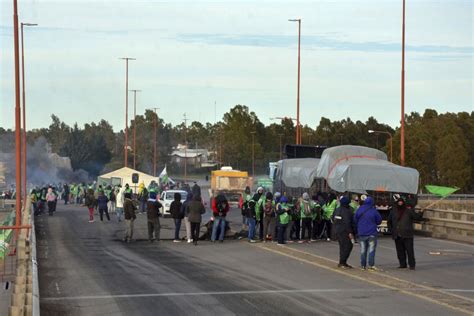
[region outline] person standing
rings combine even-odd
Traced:
[[[275,205],[275,201],[273,201],[273,195],[270,191],[265,194],[265,200],[262,204],[263,214],[263,239],[265,243],[268,240],[272,240],[274,236],[273,232],[276,221]],[[282,195],[278,192],[276,193],[275,199],[279,199]]]
[[[170,214],[174,221],[175,227],[174,242],[180,242],[179,234],[181,226],[182,220],[184,217],[184,212],[183,214],[182,209],[181,194],[177,192],[175,193],[174,194],[174,200],[175,201],[171,202],[170,209]]]
[[[155,240],[160,241],[160,231],[161,227],[159,218],[161,215],[160,208],[162,208],[162,204],[157,200],[157,196],[156,192],[150,192],[149,197],[146,204],[147,215],[148,237],[150,242],[153,242]]]
[[[124,193],[124,205],[123,203],[124,211],[124,215],[126,227],[124,239],[125,242],[130,243],[132,239],[133,235],[134,223],[136,216],[135,212],[136,208],[132,200],[132,196],[130,192],[126,192],[128,193]]]
[[[251,187],[247,186],[246,187],[240,198],[239,203],[239,208],[241,209],[242,219],[242,231],[243,231],[247,230],[248,226],[248,222],[247,218],[249,217],[247,216],[248,210],[248,204],[249,202],[252,198],[250,188]]]
[[[313,227],[312,232],[312,236],[311,241],[317,241],[317,239],[319,239],[321,233],[322,219],[322,212],[323,198],[321,192],[316,193],[312,198],[314,205],[314,210],[312,220]]]
[[[397,194],[394,196],[396,199],[396,204],[390,212],[387,222],[388,228],[392,233],[392,238],[394,239],[399,263],[399,269],[407,269],[407,258],[410,270],[415,270],[416,263],[414,251],[414,231],[413,224],[414,220],[421,220],[423,217],[423,212],[417,212],[412,208],[408,208],[404,198]]]
[[[353,248],[354,238],[354,225],[352,209],[349,207],[350,201],[345,195],[340,200],[340,206],[336,209],[332,215],[335,231],[339,244],[340,253],[339,258],[339,262],[338,267],[346,269],[353,267],[347,263],[347,261]]]
[[[200,197],[198,196],[191,200],[186,207],[186,215],[191,225],[191,237],[193,241],[195,246],[197,246],[199,237],[200,229],[202,218],[202,214],[205,214],[205,209]]]
[[[110,221],[110,218],[108,210],[108,199],[104,192],[100,192],[99,191],[97,200],[98,202],[98,206],[100,217],[101,223],[103,220],[103,214],[105,213],[107,220]]]
[[[328,199],[323,207],[323,222],[324,220],[322,236],[324,235],[325,236],[327,241],[331,241],[332,229],[332,217],[333,213],[335,210],[337,205],[337,201],[336,196],[334,193],[330,193]]]
[[[189,220],[188,215],[187,217],[188,212],[187,208],[189,204],[193,199],[193,195],[192,193],[188,193],[186,197],[186,199],[182,205],[182,208],[181,213],[184,214],[184,219],[186,231],[187,243],[191,243],[193,241],[192,238],[191,223]]]
[[[301,224],[300,239],[300,243],[304,242],[305,237],[306,233],[306,229],[308,232],[308,241],[312,240],[311,239],[312,233],[312,229],[313,213],[315,206],[314,202],[310,200],[310,195],[306,192],[304,192],[300,201],[299,209],[300,209]]]
[[[370,271],[374,271],[378,269],[375,266],[375,255],[377,243],[377,227],[382,223],[382,217],[374,206],[373,200],[369,195],[365,200],[362,206],[359,207],[356,212],[354,217],[354,221],[357,228],[357,234],[360,245],[361,258],[360,259],[361,269],[365,270],[366,268]]]
[[[110,213],[112,213],[116,212],[116,189],[112,187],[109,193],[109,203],[110,207],[109,209]]]
[[[276,210],[277,218],[276,216],[277,226],[278,244],[280,245],[285,244],[286,230],[290,219],[290,215],[288,214],[289,210],[289,208],[287,204],[288,203],[288,199],[284,196],[282,196],[279,200],[278,204],[276,206]]]
[[[264,188],[262,187],[258,187],[256,192],[252,198],[256,203],[255,207],[256,219],[256,227],[258,228],[260,241],[261,240],[262,242],[264,237],[263,230],[263,210],[262,212],[263,205],[265,201]]]
[[[143,182],[142,182],[139,187],[139,190],[138,199],[140,202],[140,213],[143,214],[147,208],[147,202],[149,193]]]
[[[47,203],[49,216],[52,216],[55,209],[56,197],[55,193],[53,192],[53,188],[51,187],[49,187],[46,195],[46,199]]]
[[[196,181],[194,181],[194,184],[192,188],[191,187],[191,191],[194,197],[195,196],[199,196],[197,197],[201,198],[201,189],[199,185],[198,185]]]
[[[255,209],[256,203],[257,202],[252,199],[248,202],[247,218],[248,228],[249,226],[248,235],[248,240],[251,244],[256,242],[254,238],[255,238],[256,224],[256,214]]]
[[[116,198],[116,213],[117,221],[121,223],[122,219],[124,212],[124,188],[119,185],[118,188]]]
[[[219,228],[219,241],[222,242],[224,241],[225,232],[226,224],[226,216],[230,209],[229,204],[226,198],[223,194],[219,194],[212,200],[212,207],[214,218],[211,239],[212,242],[216,242],[217,234]]]
[[[63,188],[63,192],[64,204],[67,205],[69,201],[70,189],[68,185],[69,184],[64,184]]]
[[[89,213],[89,223],[93,223],[94,221],[94,208],[96,204],[95,196],[94,195],[94,191],[91,189],[89,189],[85,197],[85,204],[88,209]]]

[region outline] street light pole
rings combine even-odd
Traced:
[[[393,162],[393,138],[391,133],[384,131],[382,131],[368,130],[368,133],[383,134],[387,134],[389,136],[390,144],[390,161]]]
[[[401,83],[401,139],[400,143],[401,147],[401,165],[404,166],[405,164],[405,119],[404,115],[405,111],[405,104],[404,106],[405,98],[405,0],[403,0],[402,26],[402,60]]]
[[[254,131],[255,132],[251,132],[252,138],[252,177],[255,178],[255,142],[254,140],[256,132]]]
[[[136,60],[135,58],[125,57],[119,59],[127,61],[126,62],[126,83],[125,92],[126,90],[125,99],[125,131],[124,150],[124,166],[128,168],[128,90],[128,66],[129,60]]]
[[[23,150],[22,160],[23,168],[23,191],[24,201],[26,204],[27,190],[27,166],[26,162],[27,154],[27,142],[26,119],[26,98],[25,77],[24,54],[24,26],[37,26],[37,24],[27,23],[21,23],[21,59],[22,67],[21,65],[22,71],[22,92],[23,104],[22,108],[23,112],[23,138],[22,142]]]
[[[141,92],[141,90],[131,89],[133,90],[129,90],[134,93],[134,115],[133,134],[133,169],[136,169],[136,128],[137,124],[136,119],[136,96],[137,92]]]
[[[21,151],[21,123],[20,100],[20,80],[19,67],[20,69],[19,60],[19,46],[18,13],[18,9],[17,0],[13,0],[13,11],[14,45],[14,56],[15,78],[15,152],[16,182],[16,218],[15,220],[16,226],[20,226],[21,222],[21,207],[22,209],[21,200]],[[17,229],[16,236],[18,236],[18,231]]]
[[[301,28],[301,19],[289,19],[288,21],[294,22],[298,22],[298,68],[297,89],[297,114],[296,139],[296,143],[297,145],[301,144],[301,137],[300,116],[300,50]]]

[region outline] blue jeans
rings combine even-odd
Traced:
[[[367,265],[367,256],[368,258],[368,265],[370,266],[374,266],[375,264],[375,256],[377,241],[377,237],[375,236],[359,236],[360,249],[361,255],[361,267],[366,267]]]
[[[117,219],[119,222],[122,221],[123,217],[124,211],[123,207],[117,207],[116,210],[116,215]]]
[[[181,223],[182,219],[174,219],[175,227],[175,238],[173,239],[178,240],[179,240],[179,234],[181,226]]]
[[[256,225],[256,219],[252,218],[247,218],[247,222],[249,227],[248,235],[248,239],[250,240],[254,239],[255,235]]]
[[[212,232],[211,241],[215,241],[216,240],[217,230],[219,226],[220,228],[219,240],[224,240],[225,228],[226,222],[225,217],[222,217],[216,216],[214,219],[213,227]]]

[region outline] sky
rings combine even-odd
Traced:
[[[264,1],[71,1],[19,0],[19,22],[38,23],[37,27],[25,28],[25,58],[28,129],[49,126],[52,113],[70,125],[107,119],[117,132],[125,126],[125,63],[120,57],[133,57],[138,59],[129,63],[129,88],[142,90],[137,96],[137,113],[142,114],[146,108],[159,107],[159,117],[173,124],[181,124],[184,112],[191,121],[214,122],[236,104],[246,105],[267,125],[272,117],[296,117],[297,55],[297,24],[287,19],[302,18],[300,114],[302,123],[315,128],[322,116],[336,121],[346,118],[364,121],[371,116],[394,127],[399,126],[400,115],[401,39],[402,0]],[[473,0],[407,0],[406,15],[406,112],[422,112],[427,108],[433,108],[439,112],[473,111],[473,27]],[[13,129],[14,115],[14,82],[12,1],[0,0],[0,127]],[[133,95],[129,94],[130,116],[133,112]]]

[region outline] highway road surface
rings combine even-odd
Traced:
[[[124,224],[116,221],[88,223],[87,208],[76,206],[63,206],[62,201],[53,217],[43,216],[36,219],[38,246],[41,315],[431,315],[464,315],[474,313],[474,246],[422,237],[416,238],[417,271],[397,271],[397,260],[392,240],[387,237],[380,238],[376,265],[384,271],[370,272],[358,270],[341,270],[336,267],[338,248],[335,242],[321,242],[280,246],[273,243],[251,244],[243,240],[226,240],[223,244],[203,241],[197,246],[185,243],[174,243],[170,240],[152,243],[146,239],[145,215],[138,215],[135,241],[129,244],[122,243]],[[166,238],[172,237],[172,220],[164,219],[162,235]],[[349,262],[357,267],[359,247],[355,246]],[[238,222],[239,211],[235,210],[230,218]]]

